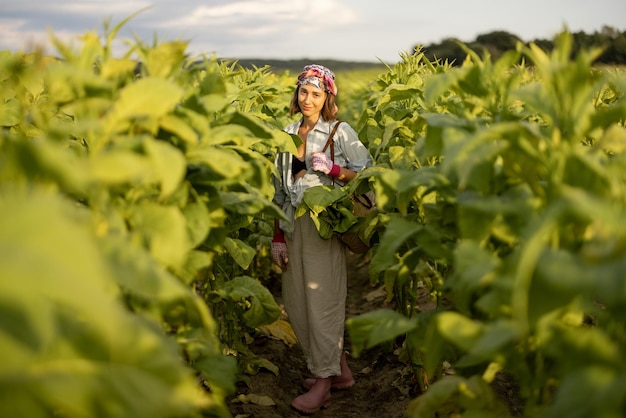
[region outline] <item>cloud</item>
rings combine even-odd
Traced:
[[[108,15],[129,15],[139,10],[149,6],[153,3],[145,0],[111,1],[104,2],[97,0],[92,0],[90,1],[76,1],[54,2],[49,3],[50,7],[49,10],[53,10],[58,13],[68,13],[82,15],[93,15],[97,16]]]
[[[308,49],[322,49],[330,47],[316,35],[322,32],[328,32],[361,22],[363,18],[358,11],[345,5],[340,0],[320,0],[312,2],[304,0],[240,0],[211,4],[197,3],[183,14],[171,15],[169,19],[153,23],[151,27],[157,27],[160,33],[190,39],[192,49],[198,53],[215,53],[232,57],[239,56],[284,56],[285,52],[279,53],[273,51],[278,45],[284,51],[296,52],[304,47]],[[317,37],[320,46],[311,47]],[[163,14],[155,8],[155,15]]]
[[[379,58],[392,62],[398,59],[397,51],[406,50],[416,44],[437,42],[450,36],[469,42],[477,35],[494,30],[506,30],[528,40],[537,37],[549,37],[567,23],[571,30],[598,31],[604,24],[622,29],[626,3],[622,0],[597,0],[592,9],[587,0],[528,0],[526,6],[511,14],[510,8],[495,0],[477,0],[477,4],[461,0],[450,0],[446,2],[416,2],[412,0],[398,0],[394,2],[368,2],[361,0],[78,0],[0,0],[3,4],[0,19],[0,49],[30,49],[34,43],[47,45],[49,27],[62,40],[78,37],[88,31],[103,32],[105,21],[111,27],[141,10],[121,28],[116,41],[140,39],[147,42],[156,39],[160,42],[176,39],[189,41],[189,54],[216,54],[223,57],[242,58],[279,58],[290,59],[311,57],[375,61]],[[479,11],[491,10],[486,14]]]
[[[312,27],[318,28],[343,24],[350,24],[358,22],[360,18],[357,12],[336,0],[319,0],[312,2],[304,0],[243,0],[214,5],[206,5],[200,4],[196,6],[190,15],[164,23],[162,27],[181,27],[215,25],[223,27],[233,25],[238,26],[242,24],[255,26],[260,25],[268,25],[279,26],[283,24],[297,24],[304,31]]]

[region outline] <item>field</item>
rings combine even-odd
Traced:
[[[0,271],[0,417],[224,417],[295,416],[288,403],[302,391],[303,363],[281,307],[280,283],[268,252],[275,220],[285,216],[272,202],[275,153],[297,149],[293,138],[281,129],[291,121],[287,107],[294,87],[293,75],[209,59],[190,62],[184,41],[150,45],[137,41],[122,58],[110,55],[117,26],[102,39],[90,32],[75,46],[56,41],[58,57],[0,51]],[[317,416],[456,417],[619,417],[626,411],[626,329],[624,272],[626,268],[626,73],[620,69],[594,67],[598,51],[584,51],[572,57],[572,38],[563,32],[551,54],[523,44],[496,60],[469,51],[462,66],[428,61],[419,51],[384,69],[337,71],[340,117],[353,125],[375,161],[343,189],[310,188],[298,212],[309,211],[319,223],[320,235],[356,232],[372,246],[367,256],[352,257],[346,338],[357,386],[333,395],[333,405]],[[378,207],[365,218],[353,215],[350,196],[374,191]]]

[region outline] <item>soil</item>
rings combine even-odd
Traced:
[[[331,404],[313,415],[302,414],[291,407],[292,400],[307,390],[302,387],[303,378],[312,376],[308,373],[300,348],[297,344],[291,347],[279,339],[264,336],[256,337],[250,348],[254,353],[278,366],[280,371],[278,376],[263,369],[255,375],[249,377],[249,382],[240,382],[237,387],[237,393],[228,400],[229,410],[234,418],[287,418],[304,416],[341,418],[372,417],[397,418],[405,417],[408,405],[415,397],[414,386],[411,382],[412,375],[390,350],[376,347],[363,351],[357,359],[351,355],[349,337],[346,333],[346,342],[347,360],[356,381],[355,385],[350,388],[341,390],[333,390]],[[349,273],[346,312],[347,317],[355,316],[387,306],[384,289],[370,286],[367,260],[362,256],[350,254],[348,258]],[[270,289],[279,304],[281,303],[279,278],[276,286]],[[249,402],[249,400],[260,399],[264,402]],[[266,407],[260,404],[274,403]],[[249,404],[240,400],[245,398]]]

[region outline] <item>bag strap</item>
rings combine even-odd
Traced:
[[[327,141],[325,145],[322,150],[322,152],[325,152],[327,148],[331,145],[330,151],[331,155],[331,159],[334,163],[334,142],[333,138],[336,132],[338,127],[342,121],[337,121],[330,133]]]

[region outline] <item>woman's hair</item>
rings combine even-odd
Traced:
[[[326,93],[326,97],[324,105],[321,112],[322,117],[327,121],[331,121],[336,119],[337,111],[335,95]],[[298,98],[300,86],[298,86],[295,90],[290,103],[290,117],[298,113],[302,113],[298,102]]]

